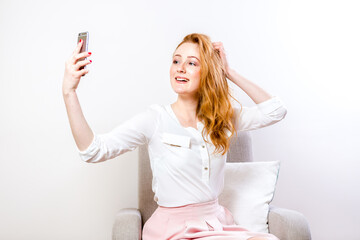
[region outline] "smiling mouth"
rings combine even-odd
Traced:
[[[186,78],[176,77],[175,76],[175,80],[180,83],[185,83],[189,81],[190,80]]]

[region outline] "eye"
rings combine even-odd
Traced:
[[[189,63],[194,65],[192,66],[196,66],[195,62],[191,62]]]
[[[177,63],[178,61],[177,60],[173,60],[173,63]]]

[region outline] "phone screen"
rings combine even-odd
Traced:
[[[82,32],[78,34],[78,39],[77,44],[81,39],[83,40],[83,44],[80,50],[80,54],[81,52],[85,52],[88,51],[89,33],[90,32]],[[84,60],[87,58],[82,58],[80,59],[78,60],[80,61]],[[85,68],[83,67],[81,67],[80,70]]]

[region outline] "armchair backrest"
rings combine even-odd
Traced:
[[[143,145],[139,147],[139,153],[138,172],[139,176],[138,181],[139,186],[138,187],[139,209],[141,213],[142,217],[143,224],[150,218],[152,214],[156,209],[158,205],[154,200],[154,194],[152,191],[152,172],[150,166],[150,162],[148,152],[147,145]],[[227,153],[227,162],[246,162],[253,161],[252,145],[251,140],[251,136],[249,132],[245,131],[246,132],[239,132],[236,137],[235,135],[232,139],[230,143],[230,147]]]

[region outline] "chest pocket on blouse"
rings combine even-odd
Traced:
[[[171,146],[176,147],[190,148],[190,137],[181,135],[167,133],[166,132],[162,134],[162,142]]]

